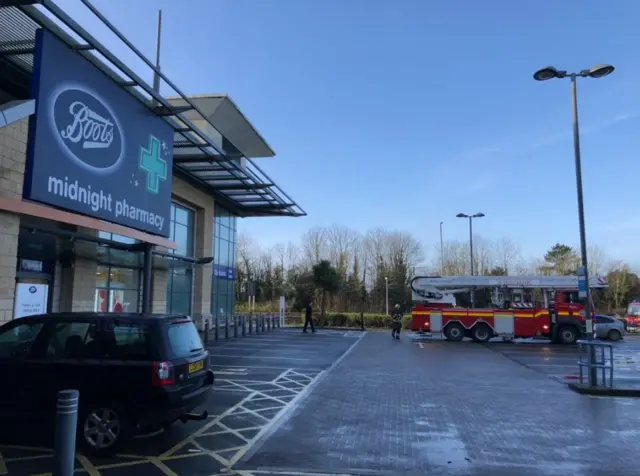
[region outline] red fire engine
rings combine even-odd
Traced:
[[[633,298],[629,304],[625,317],[625,325],[628,332],[635,333],[640,331],[640,298]]]
[[[430,277],[414,277],[411,282],[412,297],[415,304],[412,310],[412,331],[444,335],[447,340],[456,341],[469,337],[478,342],[486,342],[493,337],[501,337],[506,340],[538,336],[546,336],[554,342],[571,344],[576,342],[585,332],[584,308],[578,297],[578,276],[464,276]],[[491,301],[494,308],[484,309],[468,309],[456,307],[455,294],[468,291],[491,288]],[[591,288],[606,288],[607,284],[606,278],[592,277],[589,284]],[[540,301],[535,303],[533,289],[540,289]]]

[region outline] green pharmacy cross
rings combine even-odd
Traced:
[[[146,188],[147,191],[155,194],[159,193],[160,180],[167,180],[167,165],[166,161],[160,158],[160,152],[161,142],[155,137],[151,135],[149,137],[149,148],[140,147],[140,160],[139,167],[147,173]]]

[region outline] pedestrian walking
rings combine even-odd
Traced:
[[[310,324],[310,326],[313,334],[314,333],[316,332],[314,326],[312,316],[312,302],[309,302],[305,310],[305,321],[303,329],[303,333],[307,333],[307,329]]]
[[[392,338],[396,339],[400,339],[400,333],[402,325],[402,319],[403,315],[399,304],[396,304],[393,309],[391,317],[392,317]]]

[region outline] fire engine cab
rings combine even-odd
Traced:
[[[625,317],[625,325],[628,332],[636,333],[640,331],[640,298],[633,298],[629,304],[627,310]]]
[[[486,342],[495,337],[501,337],[505,340],[538,336],[548,337],[552,342],[573,344],[586,332],[584,310],[578,296],[578,276],[452,276],[440,277],[418,276],[411,280],[412,299],[415,304],[412,310],[412,331],[441,334],[449,341],[460,341],[468,336],[477,342]],[[469,309],[456,307],[455,294],[479,289],[491,289],[491,302],[494,308],[484,309]],[[600,277],[590,277],[589,284],[591,288],[607,288],[607,279]]]

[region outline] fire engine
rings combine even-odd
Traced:
[[[625,317],[625,326],[628,332],[636,333],[640,331],[640,298],[633,298],[629,304],[627,310]]]
[[[584,308],[578,297],[578,276],[452,276],[440,277],[418,276],[411,280],[412,299],[415,304],[412,310],[412,331],[441,334],[448,340],[458,342],[468,336],[477,342],[486,342],[495,337],[501,337],[505,340],[538,336],[548,337],[553,342],[569,344],[575,343],[586,330]],[[472,290],[491,289],[491,302],[494,307],[489,309],[468,309],[456,307],[455,294]],[[606,279],[601,277],[590,277],[589,284],[591,288],[604,288],[608,285]],[[534,299],[534,288],[539,290],[539,302]]]

